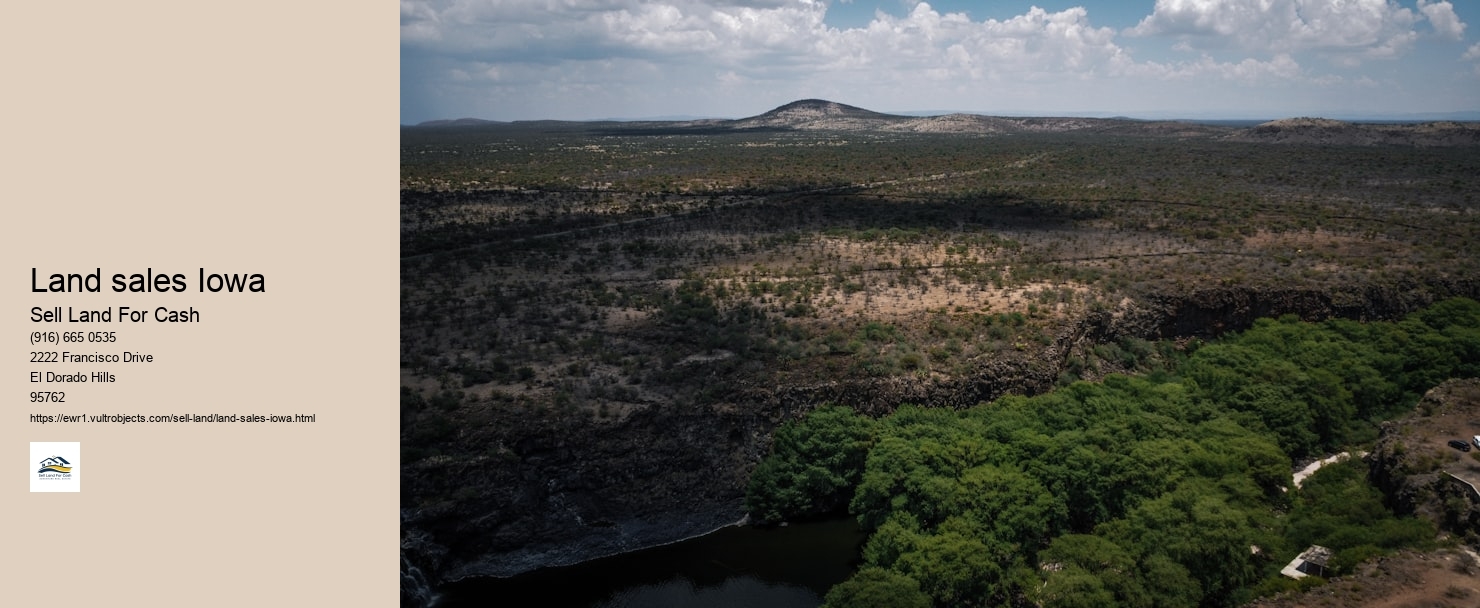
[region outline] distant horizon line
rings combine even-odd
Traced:
[[[1214,122],[1264,122],[1283,119],[1305,117],[1367,123],[1395,123],[1442,121],[1480,122],[1480,110],[1393,113],[1384,112],[1335,111],[1328,113],[1297,112],[1293,113],[1256,113],[1232,111],[1183,111],[1163,110],[1117,111],[1078,110],[1055,112],[1013,109],[987,112],[976,110],[868,110],[884,114],[914,117],[926,117],[965,114],[991,117],[1038,118],[1119,118],[1132,120]],[[470,120],[503,123],[548,121],[571,122],[667,122],[705,120],[740,120],[762,115],[787,104],[783,104],[752,115],[744,116],[699,115],[671,115],[577,118],[533,118],[491,119],[472,116],[428,119],[413,123],[401,123],[401,126],[415,126],[432,122],[450,122]],[[861,106],[829,100],[820,100],[865,109]]]

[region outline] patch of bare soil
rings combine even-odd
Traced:
[[[1334,579],[1330,583],[1302,592],[1262,599],[1247,606],[1250,608],[1293,608],[1316,607],[1377,608],[1471,608],[1480,604],[1480,562],[1475,554],[1466,550],[1449,549],[1433,552],[1405,552],[1364,564],[1355,575]]]
[[[1480,488],[1480,451],[1475,450],[1471,439],[1480,433],[1480,379],[1451,380],[1430,391],[1417,407],[1421,415],[1408,420],[1403,430],[1405,440],[1415,452],[1426,450],[1436,460],[1443,471]],[[1457,440],[1471,445],[1471,451],[1462,451],[1450,446],[1448,442]],[[1480,606],[1480,597],[1474,605]]]

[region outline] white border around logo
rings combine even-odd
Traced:
[[[80,492],[80,442],[30,442],[30,456],[27,466],[30,492]],[[53,464],[59,461],[64,461],[68,470],[65,474],[42,470],[46,464]]]

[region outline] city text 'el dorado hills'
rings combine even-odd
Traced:
[[[147,268],[145,273],[116,273],[111,276],[111,290],[115,292],[149,293],[162,292],[185,292],[188,288],[187,277],[183,274],[155,273],[152,268]],[[99,293],[103,289],[103,274],[100,267],[90,274],[76,273],[51,273],[44,287],[38,283],[38,271],[32,267],[31,288],[32,293],[60,292],[64,293],[81,292]],[[259,273],[208,273],[201,267],[198,271],[197,292],[265,292],[265,276]]]

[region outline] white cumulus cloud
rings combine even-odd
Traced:
[[[1372,57],[1393,56],[1405,50],[1415,39],[1413,27],[1419,18],[1412,10],[1400,6],[1391,0],[1348,0],[1337,2],[1330,0],[1156,0],[1153,13],[1125,32],[1132,36],[1176,36],[1188,48],[1236,48],[1282,52],[1310,50],[1350,53]],[[1428,6],[1436,13],[1454,13],[1448,2]]]
[[[1434,30],[1442,36],[1455,40],[1462,40],[1467,24],[1463,23],[1455,12],[1453,6],[1449,1],[1431,2],[1427,0],[1419,0],[1417,5],[1420,12],[1427,18]]]
[[[974,22],[962,13],[939,13],[927,3],[919,3],[908,15],[898,18],[881,13],[865,28],[842,30],[831,29],[821,32],[816,42],[818,58],[826,68],[874,69],[884,67],[936,69],[938,74],[969,78],[981,78],[1003,73],[1076,71],[1090,70],[1122,54],[1123,50],[1114,43],[1115,31],[1110,28],[1096,28],[1090,23],[1086,10],[1078,7],[1051,13],[1035,6],[1024,14],[1009,19]]]
[[[1088,108],[1174,106],[1184,100],[1218,104],[1279,103],[1279,97],[1306,86],[1345,91],[1362,82],[1354,68],[1371,59],[1418,60],[1414,47],[1462,39],[1466,28],[1449,1],[1411,0],[1407,9],[1393,0],[1157,0],[1151,14],[1126,31],[1097,25],[1084,6],[1050,11],[1023,0],[1020,15],[982,20],[920,2],[889,4],[861,27],[841,28],[827,24],[828,8],[844,0],[400,0],[402,108],[410,119],[453,116],[596,117],[701,113],[737,116],[796,98],[823,97],[882,109]],[[1310,67],[1334,62],[1341,76]],[[1480,60],[1480,48],[1470,46],[1464,61]]]
[[[1475,43],[1467,49],[1467,51],[1462,55],[1462,59],[1467,60],[1473,60],[1480,59],[1480,43]]]
[[[1234,62],[1220,62],[1207,55],[1201,56],[1198,60],[1167,63],[1152,62],[1130,63],[1121,66],[1120,73],[1125,75],[1170,80],[1178,80],[1210,76],[1215,78],[1249,84],[1257,84],[1291,80],[1301,77],[1304,73],[1299,63],[1288,54],[1281,53],[1266,61],[1250,58]]]

